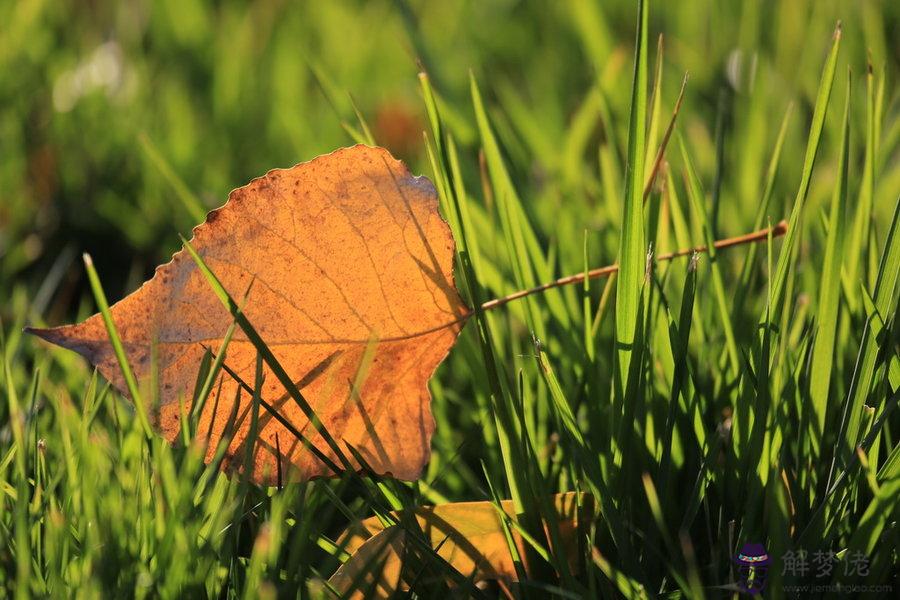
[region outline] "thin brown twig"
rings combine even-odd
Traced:
[[[673,112],[654,160],[650,174],[645,183],[642,201],[646,202],[652,190],[654,182],[663,162],[667,146],[673,132],[680,109],[682,105],[686,86],[689,76],[687,71],[684,75],[679,94],[674,107]],[[508,296],[488,301],[481,305],[481,310],[485,311],[496,308],[514,300],[560,286],[581,282],[585,279],[585,273],[570,276],[533,288],[516,292]],[[752,239],[743,239],[749,236],[742,236],[715,243],[716,248],[725,247],[764,239],[770,230],[766,229],[749,235]],[[588,271],[588,279],[603,277],[617,271],[618,265],[614,265]],[[667,260],[693,252],[697,249],[685,249],[670,254],[658,256],[657,260]],[[783,235],[784,231],[776,231],[783,225],[786,232],[786,222],[784,220],[772,229],[775,236]],[[706,247],[701,247],[700,252],[705,252]],[[751,237],[763,234],[763,238]]]
[[[515,300],[561,286],[582,282],[586,279],[594,279],[606,276],[618,271],[619,265],[611,265],[560,278],[552,282],[546,283],[536,287],[519,291],[504,297],[491,300],[484,303],[480,307],[482,311],[492,310]],[[717,241],[712,245],[718,250],[766,240],[770,234],[773,238],[783,236],[787,231],[788,225],[786,220],[782,220],[774,226],[750,233]],[[708,251],[708,247],[704,245],[695,247],[682,249],[672,252],[661,254],[656,257],[657,262],[670,260],[675,258]]]

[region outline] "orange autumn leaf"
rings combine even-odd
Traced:
[[[398,515],[393,516],[401,523],[385,527],[377,517],[368,518],[351,526],[337,543],[351,557],[328,579],[332,587],[344,597],[355,598],[371,597],[390,598],[402,587],[402,566],[408,551],[415,549],[423,564],[436,560],[421,550],[421,544],[410,543],[410,536],[417,536],[465,578],[475,582],[493,579],[516,581],[518,576],[496,505],[488,501],[452,503],[407,509],[403,516],[414,516],[419,532],[409,530]],[[563,547],[555,550],[556,554],[566,559],[572,572],[577,570],[579,524],[591,521],[593,509],[593,499],[590,495],[568,492],[554,495],[552,501]],[[515,528],[510,529],[520,557],[525,555],[525,542]],[[515,522],[515,511],[511,499],[499,503],[508,518]],[[421,578],[421,566],[412,570]]]
[[[352,445],[375,472],[416,480],[429,456],[433,428],[427,381],[450,350],[469,311],[456,291],[452,271],[454,244],[451,231],[439,213],[435,188],[425,177],[415,177],[384,149],[356,145],[287,169],[274,170],[231,193],[227,204],[209,213],[205,222],[194,229],[192,245],[232,297],[242,301],[243,311],[342,450]],[[150,377],[152,344],[156,341],[159,369],[160,405],[151,409],[154,424],[170,442],[179,435],[182,409],[188,412],[201,360],[207,349],[216,353],[232,320],[190,255],[182,249],[141,288],[112,307],[112,315],[136,378],[146,381]],[[243,418],[225,456],[232,468],[251,468],[254,481],[271,483],[280,468],[302,478],[333,474],[326,464],[268,412],[262,411],[252,465],[242,465],[251,418]],[[227,348],[225,363],[231,373],[223,376],[218,406],[208,401],[200,417],[198,431],[211,433],[206,459],[212,458],[243,382],[254,384],[257,350],[240,329]],[[124,394],[127,388],[99,313],[77,325],[30,331],[49,341],[83,354]],[[335,463],[335,454],[267,366],[261,397]],[[250,394],[242,393],[236,414],[246,416],[250,409]]]

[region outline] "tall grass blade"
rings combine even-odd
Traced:
[[[619,367],[618,371],[623,393],[627,393],[626,387],[632,354],[639,342],[636,338],[637,322],[645,269],[645,259],[646,249],[644,239],[643,198],[645,153],[645,141],[647,122],[647,95],[648,75],[647,68],[648,18],[648,0],[639,0],[631,104],[628,133],[628,152],[626,166],[623,218],[618,261],[620,266],[616,290],[616,341]]]
[[[808,416],[813,457],[818,456],[824,432],[836,345],[840,300],[841,271],[844,253],[846,210],[848,191],[850,99],[851,78],[848,74],[838,160],[839,166],[830,208],[829,223],[818,303],[816,330],[809,371],[809,390],[812,414]]]
[[[88,254],[84,254],[83,259],[93,294],[105,326],[118,363],[130,395],[135,406],[139,421],[148,439],[152,434],[147,411],[138,387],[138,383],[130,366],[117,330],[104,292],[91,258]]]
[[[794,202],[789,221],[788,232],[783,242],[775,272],[771,282],[771,298],[772,304],[769,309],[772,315],[779,315],[785,300],[785,289],[794,254],[794,248],[801,230],[800,223],[808,192],[813,169],[818,151],[833,83],[842,33],[842,24],[838,23],[833,35],[831,48],[827,57],[817,95],[807,144],[800,184]]]

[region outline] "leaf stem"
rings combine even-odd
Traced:
[[[480,307],[482,311],[493,310],[510,302],[519,299],[554,288],[582,282],[586,279],[595,279],[607,276],[618,271],[619,266],[615,264],[568,276],[528,289],[515,292],[507,296],[484,302]],[[774,226],[746,234],[716,241],[713,245],[716,250],[767,240],[770,232],[773,238],[782,236],[787,232],[788,224],[786,220],[782,220]],[[666,261],[695,253],[704,253],[708,251],[708,246],[702,245],[697,247],[681,249],[673,252],[661,254],[656,258],[657,262]]]

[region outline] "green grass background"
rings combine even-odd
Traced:
[[[843,560],[832,577],[789,578],[776,564],[770,572],[769,593],[779,597],[794,583],[900,585],[897,579],[899,456],[897,439],[899,234],[895,235],[900,182],[898,95],[900,5],[890,1],[658,2],[650,6],[646,32],[636,45],[636,1],[257,2],[168,0],[129,3],[23,0],[0,2],[0,310],[3,332],[0,420],[0,585],[10,596],[313,596],[339,561],[329,543],[352,518],[407,505],[512,496],[537,539],[548,493],[579,489],[597,497],[599,518],[584,535],[598,550],[571,576],[556,555],[514,594],[595,596],[720,595],[735,576],[729,559],[743,542],[763,542],[775,558],[792,551],[835,550]],[[468,299],[483,300],[590,267],[620,262],[626,272],[605,291],[603,280],[534,297],[471,322],[432,383],[437,431],[426,477],[412,485],[354,477],[263,491],[205,468],[194,453],[144,436],[126,401],[107,389],[80,358],[21,335],[22,326],[71,322],[95,311],[79,253],[90,252],[111,301],[125,296],[176,249],[199,217],[251,178],[366,138],[362,117],[375,140],[436,181],[461,250],[457,273]],[[648,242],[661,252],[743,233],[792,215],[790,241],[729,250],[689,271],[687,258],[656,268],[647,284],[643,279]],[[640,210],[641,170],[625,167],[654,157],[686,71],[685,99],[662,173]],[[417,579],[420,597],[448,594],[436,575]],[[870,562],[869,576],[841,574],[856,551]],[[632,91],[638,46],[646,53],[642,84]],[[839,53],[828,63],[836,21],[843,21]],[[625,350],[615,342],[634,330],[635,343]],[[815,150],[817,98],[823,133]]]

